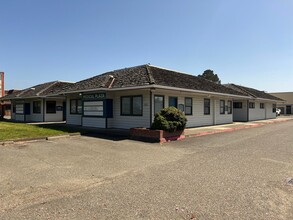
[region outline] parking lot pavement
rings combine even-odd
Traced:
[[[293,219],[293,186],[289,182],[293,175],[293,138],[292,133],[293,121],[292,121],[232,132],[187,139],[162,145],[156,144],[147,144],[128,140],[114,141],[85,137],[57,140],[53,142],[35,143],[22,146],[9,146],[0,147],[0,219],[198,219],[257,219],[282,220]]]
[[[147,167],[169,162],[177,159],[181,157],[182,153],[180,149],[170,150],[159,145],[143,143],[129,140],[114,141],[90,137],[74,137],[45,142],[39,142],[13,145],[0,148],[0,213],[6,210],[23,207],[29,205],[61,197],[102,183],[120,175]]]

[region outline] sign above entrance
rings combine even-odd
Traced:
[[[106,97],[106,93],[94,93],[92,94],[83,94],[83,100],[94,100],[105,99]]]

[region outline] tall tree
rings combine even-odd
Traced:
[[[204,71],[203,74],[197,76],[208,80],[209,80],[216,83],[221,84],[221,80],[219,79],[218,75],[213,72],[213,70],[208,69]]]

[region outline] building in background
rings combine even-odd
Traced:
[[[4,88],[4,72],[0,72],[0,98],[4,96],[5,95]]]
[[[276,93],[269,93],[272,95],[279,98],[283,99],[286,102],[282,103],[279,103],[277,106],[277,108],[281,109],[281,114],[290,115],[292,115],[293,113],[293,92],[280,92]]]

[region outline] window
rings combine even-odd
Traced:
[[[56,101],[47,101],[46,104],[46,113],[56,113]]]
[[[84,116],[103,116],[104,114],[104,108],[103,101],[85,101],[83,107],[83,112]]]
[[[233,108],[240,109],[242,109],[242,102],[234,102],[233,104]]]
[[[225,100],[220,100],[220,114],[225,114]]]
[[[159,112],[160,110],[164,108],[164,96],[160,96],[156,95],[154,97],[154,112],[155,114]]]
[[[39,114],[40,112],[41,114],[41,101],[33,101],[33,113]]]
[[[273,104],[272,107],[272,112],[275,113],[276,113],[276,104]]]
[[[204,113],[205,115],[209,115],[210,113],[210,99],[204,99]]]
[[[16,113],[16,105],[14,103],[12,107],[13,109],[13,113]]]
[[[264,109],[265,107],[264,103],[260,103],[260,109]]]
[[[169,97],[169,106],[173,106],[177,108],[178,102],[178,98],[176,97]]]
[[[125,97],[121,97],[121,115],[128,116],[142,116],[142,107],[143,103],[142,100],[142,96],[123,96]]]
[[[15,106],[16,110],[15,113],[18,114],[24,114],[24,104],[16,104],[16,108]]]
[[[228,101],[228,105],[227,108],[228,106],[227,110],[228,114],[232,114],[232,101]]]
[[[255,103],[253,102],[249,102],[249,107],[250,109],[254,109],[255,107]]]
[[[5,110],[11,110],[11,104],[6,104],[5,106]]]
[[[70,114],[82,114],[82,101],[79,99],[71,99],[70,102]]]
[[[190,98],[186,97],[185,100],[185,115],[192,115],[192,98]]]

